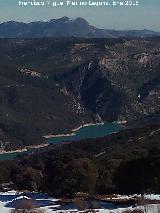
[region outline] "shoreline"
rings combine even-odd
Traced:
[[[24,149],[20,149],[9,151],[4,151],[0,152],[0,155],[7,154],[20,153],[29,151],[25,148]]]
[[[76,134],[75,132],[85,127],[100,125],[104,125],[105,122],[102,122],[98,123],[89,123],[83,124],[78,127],[75,128],[71,130],[71,133],[62,134],[58,134],[56,135],[52,134],[44,136],[41,136],[46,139],[47,139],[59,137],[66,137],[75,136]],[[50,143],[42,143],[44,144],[33,145],[27,146],[22,149],[13,150],[9,151],[4,151],[0,152],[0,156],[4,154],[8,154],[19,153],[28,152],[29,150],[27,149],[35,149],[44,148],[50,145],[48,144]],[[125,121],[115,121],[111,123],[123,124],[121,123],[123,123],[124,125]]]
[[[8,151],[4,151],[0,152],[0,155],[7,154],[19,153],[28,152],[29,150],[27,149],[36,149],[43,148],[49,146],[49,143],[45,143],[45,144],[34,145],[26,146],[25,148],[21,149],[14,150]]]
[[[67,136],[66,137],[73,136],[77,135],[74,133],[70,133],[72,134],[66,133],[68,134],[60,134],[54,135],[50,134],[52,135],[41,136],[46,139],[59,137],[63,137]]]
[[[35,145],[26,146],[27,149],[34,149],[43,148],[49,146],[49,143],[45,143],[41,144]]]
[[[89,123],[83,124],[78,127],[71,130],[71,133],[61,134],[56,134],[58,135],[52,134],[44,136],[43,137],[47,139],[59,137],[66,137],[75,136],[76,135],[75,132],[85,127],[93,126],[100,125],[104,125],[104,122],[100,122],[102,123]]]
[[[63,134],[51,135],[41,136],[46,139],[60,137],[68,137],[76,135],[75,132],[81,129],[82,128],[90,126],[100,125],[104,125],[104,122],[100,122],[102,123],[88,123],[81,125],[78,127],[71,130],[71,133]],[[34,145],[26,146],[25,148],[21,149],[14,150],[8,151],[4,151],[0,152],[0,156],[4,154],[8,154],[19,153],[27,152],[29,148],[30,149],[36,149],[43,148],[49,146],[49,143],[45,143],[45,144]]]

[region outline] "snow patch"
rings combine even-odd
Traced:
[[[70,212],[71,213],[75,212],[77,213],[81,213],[84,211],[78,211],[75,207],[75,206],[71,204],[68,206],[62,206],[58,205],[54,202],[58,201],[58,199],[52,198],[45,194],[27,192],[23,193],[24,192],[18,192],[14,190],[6,192],[0,192],[0,213],[10,213],[13,208],[12,206],[12,202],[21,200],[22,199],[31,199],[35,200],[42,210],[45,210],[45,213],[66,213]],[[134,207],[120,208],[113,204],[107,204],[105,201],[105,205],[100,207],[102,209],[97,209],[94,211],[101,213],[121,213],[126,210],[132,210],[136,208],[144,210],[147,210],[147,213],[149,213],[158,212],[160,209],[160,205],[156,204],[152,205],[148,205],[144,206]],[[140,195],[130,195],[129,196],[123,195],[113,195],[113,199],[128,199],[132,198],[136,196],[140,197]],[[144,194],[144,198],[152,200],[160,200],[160,195],[152,194],[146,194],[145,196]]]

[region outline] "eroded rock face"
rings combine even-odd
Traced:
[[[105,50],[97,49],[97,45],[92,46],[92,51],[91,49],[87,55],[83,43],[82,46],[78,45],[78,51],[72,52],[74,54],[81,59],[82,65],[61,77],[60,81],[64,81],[71,93],[78,97],[79,101],[90,110],[99,114],[104,120],[134,120],[138,118],[156,113],[159,109],[160,91],[159,92],[160,84],[160,76],[159,72],[160,68],[160,43],[146,40],[126,40],[122,43],[117,43],[112,46],[105,45]],[[93,57],[92,52],[95,51],[97,55]]]

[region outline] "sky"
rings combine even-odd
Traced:
[[[65,16],[72,18],[81,17],[85,18],[91,25],[101,28],[110,29],[123,29],[121,30],[130,29],[149,29],[153,30],[160,31],[160,0],[139,0],[139,5],[130,7],[131,6],[113,6],[93,7],[95,6],[81,7],[80,6],[74,7],[64,5],[60,7],[46,6],[19,6],[19,0],[0,0],[0,22],[8,21],[10,20],[27,22],[43,20],[48,20]],[[107,1],[112,2],[112,0],[90,0],[93,1]],[[22,0],[22,2],[31,1],[38,1],[36,0]],[[67,0],[56,0],[59,1],[64,1],[66,5],[66,3]],[[121,1],[125,2],[125,0],[114,0],[117,1]],[[130,0],[134,2],[136,0]],[[76,0],[79,1],[84,1],[82,0]]]

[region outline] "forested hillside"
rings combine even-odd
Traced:
[[[154,125],[143,128],[126,130],[103,138],[90,139],[77,142],[73,142],[69,144],[65,144],[53,145],[46,149],[40,150],[33,154],[29,154],[14,161],[2,162],[0,164],[0,183],[13,181],[15,188],[46,192],[55,196],[61,197],[74,196],[75,193],[80,192],[86,192],[92,195],[97,194],[123,193],[127,194],[138,193],[160,193],[160,146],[159,142],[160,138],[160,125]]]
[[[138,126],[159,123],[160,95],[160,38],[136,39],[85,39],[71,38],[55,39],[51,39],[0,39],[0,139],[3,143],[6,149],[12,149],[16,147],[24,147],[24,145],[39,144],[43,142],[42,135],[70,132],[71,129],[88,122],[115,121],[126,121],[129,126]]]

